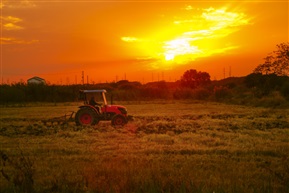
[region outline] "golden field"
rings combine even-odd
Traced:
[[[289,192],[289,109],[273,109],[221,104],[217,103],[193,101],[148,101],[144,102],[126,102],[122,105],[127,107],[129,114],[134,116],[134,120],[121,128],[113,128],[109,122],[101,122],[97,125],[92,127],[77,127],[72,121],[66,125],[52,124],[45,125],[40,121],[60,116],[71,111],[77,111],[78,103],[53,104],[32,104],[24,106],[4,107],[0,108],[0,131],[1,155],[0,192],[101,192],[233,192]]]

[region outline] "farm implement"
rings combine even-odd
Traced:
[[[50,119],[43,120],[41,121],[44,125],[48,126],[59,125],[67,125],[69,121],[70,122],[73,122],[74,120],[73,116],[75,113],[76,112],[72,111],[68,113],[67,113],[63,116],[50,118]]]

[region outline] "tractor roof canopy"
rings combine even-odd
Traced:
[[[106,93],[106,90],[104,89],[100,89],[102,90],[80,90],[80,92],[87,93]]]

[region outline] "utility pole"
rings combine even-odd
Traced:
[[[82,83],[84,86],[84,71],[82,71]]]

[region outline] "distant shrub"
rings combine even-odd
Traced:
[[[208,89],[200,87],[201,88],[194,89],[192,95],[193,93],[193,98],[199,100],[204,100],[208,99],[211,95],[212,94]]]
[[[147,83],[147,84],[142,86],[139,90],[140,94],[140,98],[143,99],[171,99],[172,97],[171,91],[167,85],[168,84],[164,81],[158,81],[160,82]]]
[[[121,100],[125,101],[134,100],[138,100],[140,96],[140,95],[139,91],[135,89],[136,90],[115,90],[108,94],[107,96],[108,100],[110,98],[109,95],[113,97],[113,100]]]
[[[276,91],[274,92],[270,95],[262,97],[262,98],[255,101],[255,105],[257,106],[268,107],[274,107],[285,106],[283,105],[287,103],[287,102],[285,98],[279,93],[281,92]]]
[[[200,87],[195,89],[187,88],[182,88],[176,89],[173,93],[173,98],[178,100],[179,99],[189,99],[204,100],[208,99],[212,94],[210,90],[206,88]]]
[[[289,101],[289,82],[287,82],[283,84],[280,90],[281,94]]]
[[[214,89],[214,94],[215,98],[217,101],[229,98],[231,96],[231,92],[229,88],[224,86],[215,86]]]
[[[117,82],[117,86],[119,89],[126,90],[133,90],[137,89],[142,86],[140,82],[130,82],[126,80],[122,80],[122,81]]]
[[[276,91],[281,91],[281,93],[286,99],[288,95],[289,97],[289,77],[287,76],[278,76],[275,74],[269,74],[263,75],[260,73],[252,73],[246,77],[244,82],[247,87],[253,89],[255,96],[260,98],[264,96],[267,96]]]
[[[193,90],[189,88],[183,88],[181,89],[176,89],[173,93],[173,98],[176,99],[189,99],[193,98]]]

